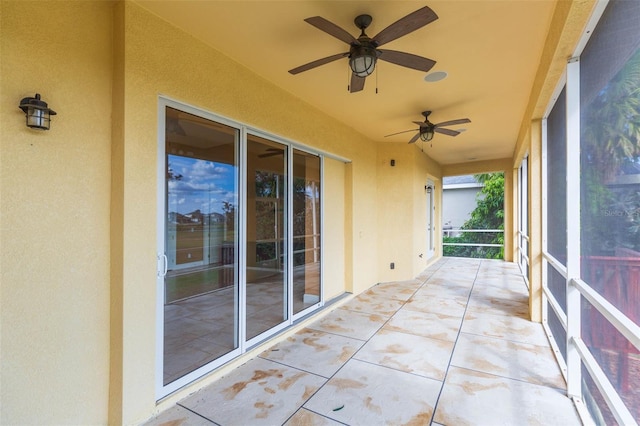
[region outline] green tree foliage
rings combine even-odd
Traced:
[[[626,64],[618,73],[594,98],[584,109],[581,127],[582,185],[582,205],[583,255],[614,255],[616,247],[625,247],[640,251],[640,189],[638,184],[616,184],[616,180],[625,173],[625,169],[631,170],[632,175],[640,166],[640,48],[631,56]]]
[[[490,173],[474,175],[477,181],[483,184],[483,188],[476,197],[477,205],[470,217],[460,229],[465,230],[492,229],[504,229],[504,173]],[[504,259],[504,247],[445,246],[444,246],[444,256]],[[463,232],[458,237],[445,237],[443,242],[460,243],[504,244],[504,232]]]

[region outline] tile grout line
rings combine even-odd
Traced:
[[[180,404],[180,401],[176,403],[176,406],[180,407],[208,421],[214,425],[219,426],[220,426],[220,424],[195,411],[192,409],[184,405]]]
[[[435,416],[446,381],[448,376],[452,361],[461,332],[466,314],[473,290],[476,281],[482,265],[483,260],[480,260],[477,269],[469,294],[461,320],[460,325],[449,360],[447,366],[442,382],[441,388],[433,408],[433,411],[431,419],[430,424],[434,423]]]

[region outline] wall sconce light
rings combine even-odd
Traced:
[[[41,100],[40,94],[36,93],[34,97],[26,97],[21,100],[19,107],[26,115],[26,124],[28,127],[36,129],[49,130],[50,126],[50,116],[58,114],[56,112],[48,108],[48,104]]]
[[[431,194],[432,193],[432,189],[434,189],[430,186],[425,186],[425,188],[428,194]]]
[[[434,135],[434,128],[430,126],[420,130],[420,138],[421,140],[426,142],[432,140],[432,139]]]

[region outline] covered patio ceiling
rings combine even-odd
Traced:
[[[412,121],[423,121],[422,111],[431,110],[430,122],[435,123],[469,117],[471,123],[450,127],[463,132],[454,137],[436,133],[431,143],[423,143],[424,152],[443,165],[512,157],[556,3],[552,0],[468,1],[246,1],[138,0],[140,5],[250,69],[261,77],[356,130],[374,142],[405,145],[415,133],[409,132],[390,137],[386,135],[419,127]],[[350,72],[347,58],[343,58],[296,75],[289,74],[289,70],[317,59],[349,51],[348,45],[305,22],[306,17],[320,16],[336,24],[357,38],[360,33],[353,20],[359,14],[369,14],[374,18],[366,32],[371,38],[394,22],[426,5],[438,15],[438,20],[386,44],[382,48],[416,54],[436,61],[435,66],[427,73],[380,61],[360,92],[348,92]],[[436,82],[425,82],[425,76],[436,71],[446,71],[447,78]],[[166,58],[175,62],[181,58]]]

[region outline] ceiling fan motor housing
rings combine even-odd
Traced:
[[[358,15],[354,20],[354,22],[357,28],[361,29],[363,33],[366,28],[370,25],[372,21],[372,17],[370,15],[366,14],[361,14],[363,15]]]

